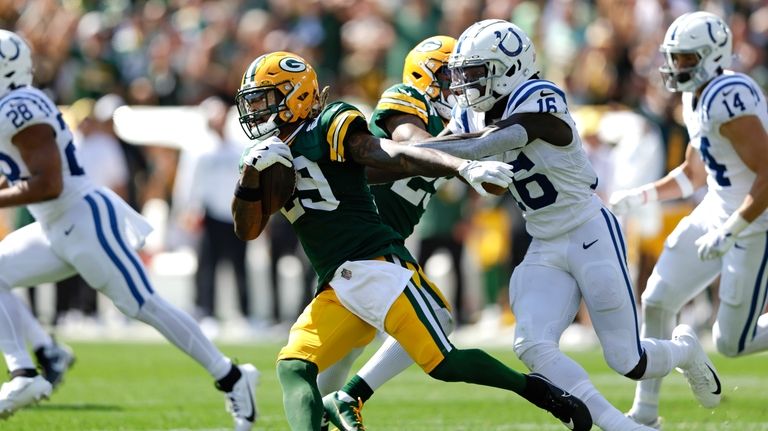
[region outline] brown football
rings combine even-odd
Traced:
[[[278,212],[288,201],[295,191],[297,179],[297,173],[293,167],[288,167],[280,163],[276,163],[259,173],[260,179],[260,187],[262,191],[262,214],[266,216]]]
[[[489,183],[483,183],[482,186],[486,192],[496,195],[502,195],[508,191],[508,188],[501,187],[497,185]]]

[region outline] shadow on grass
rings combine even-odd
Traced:
[[[47,404],[38,405],[34,407],[37,410],[62,411],[108,411],[115,412],[124,410],[123,406],[104,404],[82,403],[65,404],[45,403]]]

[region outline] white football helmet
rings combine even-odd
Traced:
[[[33,78],[33,69],[30,49],[24,40],[16,34],[10,31],[0,29],[0,96],[4,95],[8,92],[16,88],[27,85],[31,85]]]
[[[535,49],[530,39],[523,30],[508,21],[493,19],[476,22],[462,33],[448,62],[452,80],[451,89],[456,95],[460,106],[483,112],[490,110],[497,101],[510,93],[522,83],[538,72],[535,62]]]
[[[732,35],[728,25],[719,17],[709,12],[695,12],[682,15],[671,24],[660,47],[660,51],[664,54],[665,64],[659,68],[667,89],[676,92],[687,92],[694,91],[699,87],[712,79],[730,66],[732,59]],[[695,66],[682,68],[677,66],[671,54],[695,54],[699,60]]]

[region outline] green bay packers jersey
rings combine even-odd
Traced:
[[[416,88],[406,84],[400,83],[393,86],[384,91],[372,115],[369,124],[369,128],[374,135],[381,137],[388,137],[384,123],[387,117],[397,114],[408,114],[416,116],[422,120],[428,133],[435,136],[443,130],[444,126],[444,121],[438,114],[433,105],[426,95]]]
[[[437,188],[446,179],[440,178],[412,177],[386,184],[372,185],[371,189],[383,221],[394,229],[404,237],[410,236],[425,211],[430,198],[435,193]],[[383,93],[371,117],[369,127],[375,136],[386,138],[391,138],[384,124],[387,117],[392,115],[405,114],[417,116],[424,122],[427,132],[435,136],[443,129],[444,125],[442,118],[438,115],[432,104],[424,94],[414,87],[401,83],[391,87]]]
[[[347,260],[362,260],[393,254],[406,261],[416,262],[403,245],[403,237],[383,222],[378,212],[366,180],[365,167],[345,156],[345,146],[347,138],[354,130],[369,133],[363,114],[353,106],[342,102],[335,102],[328,105],[317,118],[301,127],[290,145],[298,178],[296,191],[281,211],[292,224],[303,247],[319,279],[319,286],[326,284],[332,277],[336,269]]]

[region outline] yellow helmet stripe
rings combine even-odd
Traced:
[[[326,137],[330,147],[330,157],[332,161],[344,162],[344,143],[349,125],[357,118],[363,118],[363,115],[358,111],[345,111],[336,116],[329,127]]]

